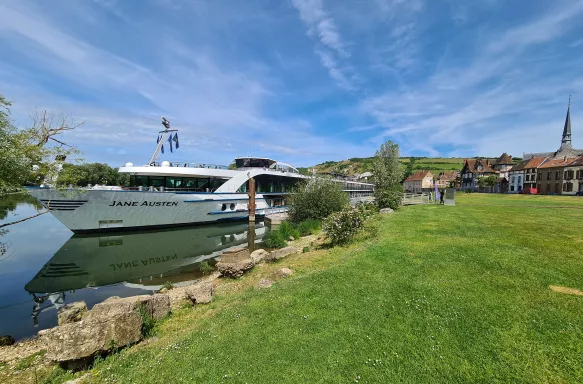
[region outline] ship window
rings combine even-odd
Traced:
[[[235,209],[235,204],[233,203],[230,204],[230,209],[233,210]]]
[[[165,185],[165,182],[163,177],[159,177],[153,178],[155,177],[150,177],[149,180],[149,185],[153,187],[158,188]]]
[[[226,204],[222,204],[221,211],[225,211],[226,209]]]
[[[140,187],[138,186],[147,187],[148,185],[148,177],[146,176],[135,176],[135,185],[131,185],[133,186]]]
[[[166,188],[184,188],[182,178],[176,177],[166,177]]]

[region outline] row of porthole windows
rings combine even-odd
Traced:
[[[230,210],[235,210],[236,205],[233,203],[232,202],[229,206]],[[221,211],[226,211],[227,207],[227,204],[222,204]]]

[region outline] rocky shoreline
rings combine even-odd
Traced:
[[[228,250],[223,253],[214,273],[190,285],[167,289],[163,289],[157,293],[123,298],[111,297],[88,310],[85,302],[75,302],[62,307],[58,313],[58,326],[39,331],[37,336],[9,345],[0,346],[0,363],[18,372],[19,363],[24,359],[32,359],[34,365],[39,366],[57,363],[67,369],[77,370],[87,367],[98,356],[105,356],[126,347],[140,343],[145,337],[144,327],[153,322],[163,319],[179,308],[209,303],[213,300],[215,286],[221,278],[238,278],[260,263],[276,261],[289,255],[301,252],[300,248],[290,247],[269,251],[259,249],[252,252],[245,248],[239,248]],[[282,268],[275,278],[283,278],[295,273],[287,268]],[[259,283],[258,288],[269,288],[274,282],[270,280],[262,279]],[[300,240],[309,241],[315,236],[309,236]],[[6,339],[8,344],[14,340]]]

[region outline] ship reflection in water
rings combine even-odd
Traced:
[[[40,313],[52,308],[59,308],[66,304],[66,293],[87,288],[101,287],[122,283],[126,287],[153,291],[158,290],[167,282],[174,284],[195,280],[202,277],[201,262],[205,261],[211,266],[215,264],[223,250],[244,244],[252,248],[255,243],[261,241],[266,229],[263,223],[217,225],[167,231],[131,233],[108,236],[83,236],[75,235],[71,237],[25,286],[26,291],[33,295],[34,301],[32,317],[36,327]]]

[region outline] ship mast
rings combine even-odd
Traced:
[[[163,115],[162,118],[162,124],[165,128],[165,130],[159,132],[159,134],[161,134],[160,140],[158,142],[156,149],[153,154],[148,164],[150,166],[152,166],[157,159],[163,145],[166,140],[168,133],[174,132],[178,132],[177,131],[176,129],[170,129],[170,123]]]

